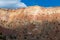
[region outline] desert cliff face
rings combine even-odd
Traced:
[[[5,37],[1,37],[5,40],[10,40],[8,39],[13,40],[60,40],[60,7],[52,7],[46,8],[38,6],[30,6],[32,7],[23,8],[14,10],[12,9],[13,10],[9,9],[0,9],[0,34],[1,34]]]

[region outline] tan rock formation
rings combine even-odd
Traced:
[[[60,40],[60,7],[49,7],[49,8],[40,7],[40,6],[31,6],[31,7],[27,7],[27,8],[21,8],[21,9],[17,9],[15,10],[13,9],[11,10],[11,9],[0,9],[0,33],[6,37],[6,40],[10,39],[10,40],[13,40],[13,39],[15,40],[16,39],[16,40]],[[14,39],[14,38],[16,38]]]

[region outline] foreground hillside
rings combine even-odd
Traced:
[[[29,6],[31,7],[17,9],[13,10],[15,9],[0,9],[0,38],[6,40],[60,40],[60,7],[52,7],[46,8],[38,6]]]

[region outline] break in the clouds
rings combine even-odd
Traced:
[[[14,9],[19,8],[28,7],[22,2],[20,1],[22,0],[0,0],[0,8],[9,8]]]

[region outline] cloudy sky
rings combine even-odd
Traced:
[[[20,8],[24,7],[37,5],[47,7],[60,6],[60,0],[0,0],[0,8],[12,8],[10,9]]]
[[[28,7],[22,2],[20,1],[22,0],[0,0],[0,8],[14,8],[12,9],[17,8]]]

